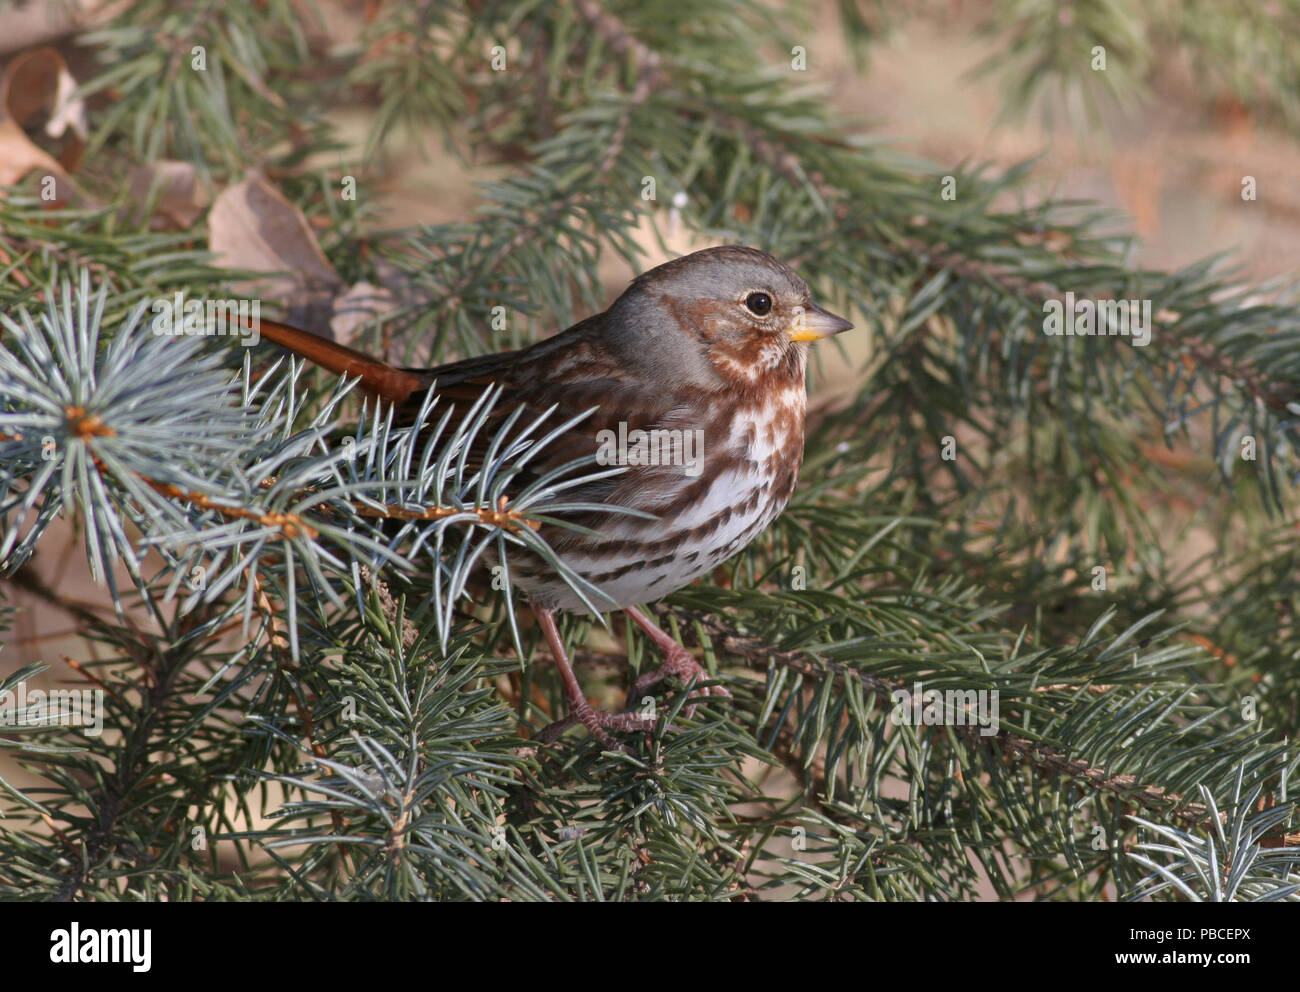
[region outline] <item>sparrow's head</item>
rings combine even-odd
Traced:
[[[786,265],[762,251],[742,246],[721,246],[698,251],[658,266],[639,276],[607,312],[621,337],[621,352],[633,344],[639,351],[639,360],[662,366],[664,373],[685,375],[694,381],[753,382],[775,370],[788,367],[802,377],[806,343],[850,329],[852,324],[814,304],[808,285]],[[655,351],[669,349],[673,354],[656,357]]]

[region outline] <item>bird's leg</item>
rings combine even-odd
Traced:
[[[565,698],[570,710],[569,716],[544,728],[537,737],[544,743],[550,743],[576,722],[585,726],[595,738],[609,749],[627,750],[608,735],[607,730],[626,732],[653,730],[656,719],[633,713],[612,714],[595,709],[584,696],[562,642],[552,611],[534,606],[533,611],[537,618],[550,648],[563,682]]]
[[[665,661],[657,668],[640,676],[634,684],[628,699],[635,700],[646,694],[650,688],[671,675],[676,675],[686,684],[693,678],[700,682],[705,682],[710,678],[709,674],[685,648],[641,611],[634,607],[627,607],[624,611],[630,619],[640,627],[660,649]],[[730,696],[730,692],[723,686],[712,686],[701,689],[701,693]],[[687,717],[693,717],[694,705],[687,707]]]

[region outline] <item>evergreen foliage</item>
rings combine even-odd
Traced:
[[[674,899],[960,900],[990,889],[1003,899],[1300,899],[1297,722],[1300,717],[1300,530],[1300,311],[1286,286],[1246,286],[1214,258],[1177,272],[1141,270],[1101,209],[1065,201],[1007,208],[1031,167],[956,169],[913,160],[855,133],[789,65],[807,20],[748,0],[375,2],[348,43],[289,1],[133,0],[75,36],[98,68],[83,84],[91,128],[82,164],[52,207],[35,171],[0,198],[0,586],[22,591],[78,626],[86,655],[0,672],[0,690],[16,691],[49,665],[60,686],[103,690],[103,735],[64,726],[0,726],[0,898],[100,900]],[[302,213],[341,282],[392,286],[398,307],[365,324],[352,345],[422,365],[519,346],[604,307],[603,258],[646,264],[636,225],[682,223],[703,241],[754,244],[794,265],[833,310],[853,313],[873,352],[850,396],[812,404],[801,485],[782,518],[715,575],[668,598],[657,613],[732,691],[686,716],[682,689],[658,693],[659,730],[611,753],[577,729],[546,748],[528,739],[565,710],[546,646],[510,590],[475,584],[476,567],[530,548],[563,569],[531,525],[561,510],[595,458],[517,492],[511,480],[562,425],[510,419],[480,470],[462,458],[484,417],[450,429],[430,402],[417,429],[397,427],[338,380],[224,336],[158,336],[149,329],[154,300],[239,298],[248,275],[216,264],[205,225],[157,231],[124,188],[130,169],[166,160],[188,163],[216,191],[257,170]],[[1208,82],[1294,121],[1293,51],[1270,48],[1251,5],[1210,5],[1227,24],[1165,18],[1120,1],[1063,3],[995,3],[988,23],[1008,52],[1010,110],[1055,80],[1138,96],[1154,47],[1275,52],[1262,76],[1223,71]],[[383,229],[367,213],[396,143],[433,133],[486,176],[473,217],[437,226]],[[612,707],[655,650],[623,619],[566,618],[561,628],[590,692]],[[1069,292],[1080,298],[1151,301],[1151,341],[1043,334],[1044,304]],[[997,726],[899,721],[898,693],[923,688],[998,693]],[[59,554],[59,522],[74,520],[87,565],[114,606],[100,611],[50,584],[41,565]],[[896,16],[888,6],[840,0],[844,28],[864,59]],[[371,130],[351,146],[336,131],[338,107],[366,107]],[[1213,550],[1191,568],[1175,553],[1193,527],[1218,535]],[[1085,60],[1103,44],[1120,74],[1094,81]],[[1196,488],[1203,497],[1191,513],[1166,506],[1169,492]],[[357,179],[358,201],[339,197],[343,176]],[[1064,5],[1082,29],[1058,31]]]

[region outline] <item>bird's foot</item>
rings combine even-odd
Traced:
[[[677,676],[684,685],[701,684],[710,681],[711,675],[686,649],[639,610],[631,606],[624,611],[653,640],[663,653],[664,661],[659,667],[638,677],[628,697],[631,702],[645,696],[651,688],[671,676]],[[701,694],[725,697],[730,697],[731,693],[722,685],[704,685],[699,690]],[[697,703],[686,706],[686,717],[693,718]]]
[[[605,748],[626,752],[630,749],[611,738],[609,731],[624,732],[648,731],[654,728],[656,718],[636,713],[610,713],[594,708],[583,694],[560,637],[552,611],[535,607],[534,611],[549,645],[564,686],[564,695],[569,708],[569,716],[548,725],[536,737],[543,744],[552,743],[570,727],[581,723]]]
[[[625,733],[653,731],[656,722],[655,718],[636,713],[610,713],[595,708],[584,698],[567,700],[570,710],[569,715],[546,726],[535,737],[542,744],[551,744],[573,726],[581,724],[607,749],[629,753],[630,749],[610,736],[609,731]]]
[[[639,712],[608,713],[593,707],[583,694],[560,637],[552,611],[533,607],[562,678],[569,715],[548,725],[538,733],[537,740],[544,744],[552,743],[571,727],[581,724],[607,749],[629,752],[628,748],[610,737],[610,732],[628,733],[652,731],[656,724],[655,716]],[[710,675],[688,651],[639,610],[629,607],[624,611],[655,643],[663,653],[664,661],[659,667],[642,675],[635,681],[627,700],[634,702],[647,694],[649,689],[671,676],[676,676],[687,686],[708,682]],[[730,697],[731,693],[721,685],[706,686],[698,690],[704,695]],[[697,703],[686,706],[686,717],[693,718]]]
[[[668,677],[675,676],[685,685],[708,682],[710,675],[689,652],[680,646],[664,651],[665,661],[653,670],[644,673],[637,678],[628,697],[630,701],[635,701],[649,694],[650,690]],[[705,686],[699,690],[702,694],[711,695],[730,696],[729,692],[722,686]],[[694,715],[695,704],[687,705],[686,712],[688,718]]]

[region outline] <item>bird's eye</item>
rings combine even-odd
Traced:
[[[754,314],[758,316],[765,316],[772,310],[772,300],[769,294],[762,292],[755,292],[748,295],[745,301],[746,307]]]

